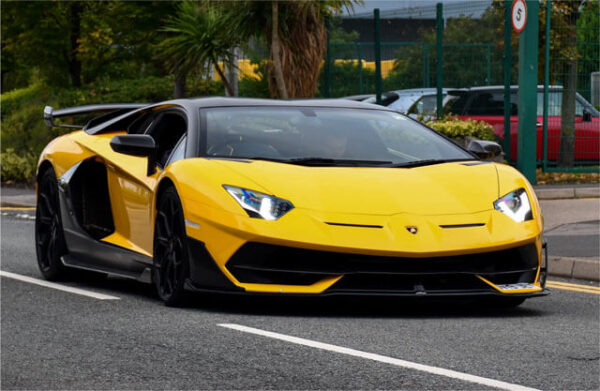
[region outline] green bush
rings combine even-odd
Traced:
[[[491,125],[483,121],[478,121],[470,119],[462,120],[455,117],[445,117],[437,121],[428,120],[423,122],[428,126],[445,135],[446,136],[455,140],[461,140],[467,137],[472,137],[483,140],[496,141],[493,128]]]
[[[0,176],[3,183],[8,181],[21,182],[31,182],[35,174],[37,162],[37,155],[33,153],[17,154],[11,147],[0,154]]]

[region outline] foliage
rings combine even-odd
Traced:
[[[586,75],[578,79],[578,91],[586,98],[590,101],[591,95],[591,81],[588,73],[592,71],[596,71],[600,70],[599,62],[600,58],[600,0],[594,0],[585,2],[580,10],[577,22],[577,45],[579,56],[579,62],[580,74]]]
[[[187,0],[178,4],[175,16],[169,19],[168,23],[163,30],[168,35],[157,47],[160,57],[166,64],[170,72],[176,75],[186,75],[192,72],[202,75],[210,74],[210,70],[214,67],[223,81],[230,95],[234,95],[232,89],[224,74],[224,69],[219,65],[219,61],[229,66],[234,66],[233,49],[241,44],[242,36],[238,35],[235,30],[231,28],[230,19],[230,14],[224,4],[205,1],[199,3]]]
[[[347,61],[342,60],[331,63],[331,97],[342,97],[356,94],[360,90],[360,76],[359,67],[357,62]],[[370,93],[374,92],[375,71],[363,67],[362,72],[362,90],[366,93]],[[324,86],[325,68],[322,66],[319,84],[322,88]],[[319,91],[318,97],[325,97],[324,91]]]
[[[503,26],[503,13],[493,7],[489,7],[478,19],[463,15],[448,19],[444,29],[444,43],[443,70],[445,87],[461,88],[482,85],[501,84],[503,80],[503,73],[501,57],[503,40],[503,32],[499,35],[496,26]],[[436,28],[423,28],[420,32],[423,37],[423,43],[400,47],[394,52],[396,60],[394,68],[390,74],[384,81],[385,89],[398,89],[415,88],[427,86],[435,86],[437,61],[436,50]],[[490,67],[489,72],[487,68],[488,54]],[[477,30],[477,34],[472,33]]]
[[[463,120],[453,117],[446,116],[441,119],[436,121],[428,120],[425,124],[448,137],[456,140],[460,140],[466,137],[472,137],[483,140],[495,141],[493,127],[489,124],[483,121],[472,120],[472,119]]]
[[[6,1],[1,3],[2,53],[2,92],[26,86],[31,83],[31,79],[37,72],[44,83],[62,87],[71,85],[76,74],[80,82],[87,83],[100,78],[129,78],[163,74],[161,66],[152,59],[152,45],[159,35],[156,28],[164,16],[170,14],[175,3],[155,1],[142,2],[104,1],[100,2],[84,1],[62,2],[22,2]]]
[[[267,63],[264,61],[251,61],[252,64],[258,64],[258,68],[257,72],[258,79],[250,77],[244,77],[238,82],[239,96],[243,97],[266,98],[270,98],[267,76]]]
[[[577,173],[555,172],[544,172],[539,168],[536,173],[537,173],[537,184],[540,185],[563,184],[569,183],[572,184],[579,184],[600,183],[600,173]]]
[[[340,16],[330,16],[329,38],[331,43],[338,43],[353,42],[359,40],[360,34],[356,31],[348,32],[341,27],[343,18]]]
[[[34,177],[37,164],[37,156],[32,153],[18,154],[11,147],[0,154],[0,178],[3,183],[8,181],[23,182],[30,182]]]

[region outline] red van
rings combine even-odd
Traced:
[[[473,87],[473,88],[447,91],[450,97],[444,108],[444,112],[453,114],[462,119],[473,119],[487,122],[494,127],[494,132],[501,142],[504,140],[504,86]],[[586,100],[577,93],[576,100],[575,153],[575,160],[580,164],[597,164],[600,160],[600,113]],[[557,160],[560,146],[561,122],[561,108],[562,86],[549,86],[548,121],[548,160],[553,161]],[[511,132],[510,154],[511,160],[517,160],[518,96],[518,86],[511,86],[511,118]],[[538,86],[537,107],[537,159],[541,161],[543,152],[543,86]]]

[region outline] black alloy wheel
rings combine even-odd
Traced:
[[[38,184],[38,195],[36,209],[35,232],[35,238],[37,259],[39,268],[44,278],[48,280],[59,280],[65,276],[66,271],[60,259],[67,251],[62,224],[60,212],[60,206],[58,190],[58,183],[53,168],[47,168],[40,177]]]
[[[185,294],[184,284],[189,272],[189,267],[185,242],[186,237],[183,212],[179,198],[174,188],[169,188],[161,195],[158,204],[155,226],[154,241],[154,261],[152,277],[158,296],[169,306],[176,306],[181,304]]]

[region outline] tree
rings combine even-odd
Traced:
[[[236,33],[229,23],[228,4],[205,1],[200,2],[184,1],[177,6],[176,15],[170,19],[163,30],[168,36],[158,45],[159,57],[165,62],[170,72],[176,75],[175,92],[175,97],[179,98],[184,96],[186,76],[191,73],[207,74],[213,66],[221,78],[229,95],[233,95],[233,90],[225,75],[225,66],[233,65],[233,49],[240,44],[241,36]],[[221,60],[224,65],[219,65]]]
[[[583,0],[553,0],[551,14],[551,58],[560,59],[556,63],[563,86],[561,109],[561,133],[559,154],[557,162],[557,166],[568,167],[574,166],[575,133],[575,106],[577,87],[578,59],[579,55],[577,45],[577,19]]]
[[[71,85],[76,87],[100,78],[111,77],[123,78],[153,75],[162,71],[153,64],[151,45],[158,35],[156,28],[175,5],[169,2],[78,1],[70,2],[24,2],[0,1],[2,37],[2,91],[25,86],[30,82],[31,77],[36,75],[48,84],[59,86]]]
[[[346,0],[330,0],[320,1],[310,0],[288,1],[269,1],[265,2],[247,0],[234,3],[232,24],[242,36],[254,36],[266,41],[269,52],[269,63],[268,74],[269,88],[271,96],[277,98],[296,98],[313,97],[317,91],[319,69],[326,49],[326,37],[325,18],[331,16],[333,12],[344,7],[351,10],[352,4],[358,1]]]

